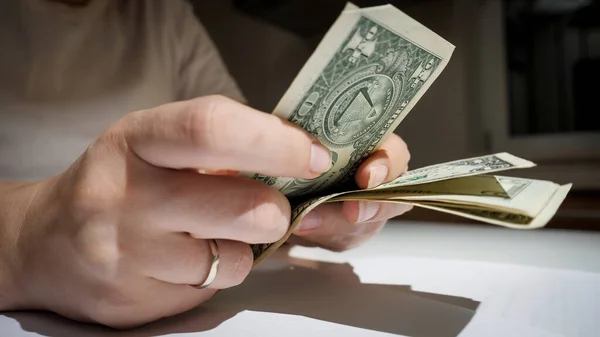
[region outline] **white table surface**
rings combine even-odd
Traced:
[[[378,237],[361,247],[345,253],[335,253],[316,248],[295,247],[290,250],[282,250],[259,265],[242,285],[220,293],[202,306],[183,314],[155,322],[136,330],[116,331],[73,322],[51,314],[27,312],[13,312],[0,315],[0,336],[102,336],[261,336],[342,336],[483,337],[487,336],[556,337],[600,336],[600,233],[553,230],[521,231],[483,225],[444,225],[394,222],[389,224]]]

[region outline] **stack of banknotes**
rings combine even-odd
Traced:
[[[429,166],[409,171],[391,182],[365,190],[353,189],[350,184],[358,167],[397,127],[441,73],[449,61],[455,47],[432,31],[391,5],[361,8],[348,3],[292,83],[272,113],[298,125],[318,138],[320,142],[330,149],[332,156],[331,168],[319,177],[309,180],[245,173],[249,177],[261,181],[279,190],[292,201],[292,218],[288,232],[279,242],[252,245],[256,265],[263,260],[285,242],[305,215],[320,204],[348,200],[370,200],[383,202],[404,203],[497,225],[518,229],[531,229],[545,226],[554,215],[570,189],[572,184],[560,185],[553,182],[497,175],[505,170],[534,167],[534,163],[507,153],[499,153]]]

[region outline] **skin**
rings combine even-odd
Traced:
[[[75,320],[97,323],[116,328],[130,328],[189,310],[209,299],[217,291],[241,284],[250,271],[253,261],[249,243],[275,242],[285,234],[290,220],[290,205],[282,194],[260,182],[234,175],[218,172],[256,172],[267,175],[311,179],[329,168],[328,151],[309,134],[288,122],[220,96],[208,96],[130,113],[114,123],[89,147],[66,172],[43,181],[28,183],[0,183],[0,310],[38,309],[52,311]],[[321,205],[308,215],[290,241],[342,251],[358,246],[376,234],[388,219],[408,211],[404,205],[345,203]],[[406,145],[399,137],[393,136],[361,166],[356,175],[356,183],[363,188],[391,180],[406,171],[409,155]],[[209,238],[217,239],[221,260],[216,280],[206,289],[196,289],[188,285],[202,283],[208,275],[211,259]]]
[[[346,202],[320,205],[304,218],[289,242],[310,246],[318,246],[335,251],[343,251],[360,246],[378,233],[389,219],[402,215],[413,208],[409,205],[400,205],[388,203],[379,203],[363,201],[344,201]],[[399,136],[392,134],[358,169],[355,178],[358,187],[362,189],[374,187],[397,178],[407,171],[410,154],[406,144]]]

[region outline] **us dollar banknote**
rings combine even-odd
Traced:
[[[275,108],[273,114],[301,127],[313,135],[331,151],[332,161],[330,169],[315,179],[298,179],[286,177],[274,177],[253,173],[243,173],[248,177],[266,183],[288,197],[292,207],[291,222],[286,234],[278,242],[251,245],[255,266],[285,243],[305,215],[323,203],[357,200],[404,203],[497,225],[513,228],[526,229],[542,227],[550,220],[572,186],[512,180],[508,178],[490,175],[496,172],[534,167],[534,163],[507,153],[498,153],[429,166],[410,171],[392,181],[367,190],[331,189],[352,179],[357,168],[395,129],[422,97],[447,65],[454,50],[453,45],[391,5],[363,8],[348,4],[324,37]]]
[[[503,205],[498,205],[496,201],[492,199],[486,200],[480,199],[478,203],[472,204],[463,202],[447,201],[431,199],[422,201],[416,199],[402,200],[402,198],[384,199],[368,199],[372,201],[389,202],[397,202],[410,204],[415,206],[446,213],[482,222],[509,228],[514,229],[535,229],[543,227],[551,220],[566,197],[573,184],[556,185],[551,193],[545,195],[536,193],[534,185],[529,182],[527,183],[525,191],[520,199],[513,199],[500,203]],[[533,204],[528,202],[520,203],[527,197],[534,198],[535,202]],[[505,207],[510,204],[515,207]],[[534,206],[540,206],[537,210]]]
[[[251,178],[261,181],[277,189],[289,197],[313,195],[330,187],[342,184],[352,177],[358,166],[374,151],[408,114],[446,66],[454,50],[454,46],[424,26],[391,5],[380,6],[361,9],[349,4],[337,19],[299,73],[274,110],[273,114],[298,125],[313,135],[331,151],[332,158],[331,169],[314,179],[298,179],[250,174]]]
[[[561,185],[547,181],[506,176],[491,175],[495,173],[517,169],[525,169],[535,166],[533,162],[505,153],[498,153],[428,166],[409,171],[400,177],[386,184],[363,190],[349,190],[316,197],[292,206],[291,224],[286,234],[278,242],[252,245],[256,265],[262,261],[284,243],[289,238],[304,216],[321,204],[351,200],[408,204],[427,209],[446,213],[495,225],[516,229],[533,229],[545,226],[553,216],[571,188],[571,184]]]

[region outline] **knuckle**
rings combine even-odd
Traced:
[[[118,205],[123,196],[120,192],[112,189],[111,185],[100,181],[94,182],[88,180],[74,186],[70,193],[68,204],[69,208],[68,210],[75,223],[86,223],[92,219],[100,217],[110,214],[117,204]]]
[[[227,129],[227,109],[220,109],[225,102],[225,98],[220,96],[209,96],[193,102],[184,112],[183,120],[180,124],[181,130],[179,130],[189,143],[201,149],[211,149],[219,151],[228,142],[222,142],[222,135]]]
[[[120,267],[123,256],[117,239],[118,235],[116,225],[112,220],[103,218],[102,216],[96,216],[87,220],[85,224],[76,232],[75,246],[82,261],[102,280],[109,280],[119,278],[121,272]]]
[[[289,203],[285,197],[272,188],[266,186],[262,186],[256,189],[249,199],[248,208],[246,212],[247,222],[252,228],[256,235],[255,239],[257,243],[274,242],[278,240],[284,236],[289,226],[290,216],[291,211]]]
[[[65,214],[69,215],[73,223],[86,224],[89,220],[104,221],[108,224],[112,222],[111,215],[117,213],[120,209],[123,202],[127,197],[127,193],[123,187],[124,184],[122,180],[100,171],[103,167],[94,166],[85,158],[86,154],[82,160],[69,170],[68,176],[63,177],[71,181],[66,181],[69,187],[62,192],[60,197],[64,202],[61,207]]]

